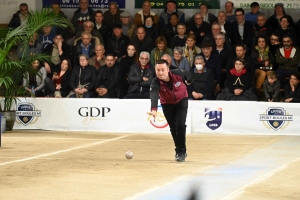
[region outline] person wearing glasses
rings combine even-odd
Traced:
[[[94,29],[94,23],[92,21],[88,20],[84,22],[83,25],[84,30],[80,31],[77,32],[75,38],[76,38],[74,42],[74,46],[76,45],[79,40],[81,40],[81,36],[82,32],[86,31],[91,33],[92,36],[95,40],[96,44],[103,44],[101,45],[105,46],[104,41],[100,32]]]
[[[19,11],[18,11],[14,14],[13,15],[13,16],[8,25],[8,28],[14,29],[24,24],[26,19],[29,14],[28,9],[28,4],[24,3],[21,3],[19,6]]]
[[[128,81],[130,85],[127,94],[124,98],[125,99],[149,99],[150,97],[150,85],[154,77],[154,70],[150,62],[150,55],[147,51],[142,51],[140,54],[138,63],[131,65],[128,76]]]
[[[203,41],[205,36],[207,36],[210,32],[210,26],[206,21],[205,23],[203,15],[199,12],[198,12],[194,15],[193,19],[195,19],[191,21],[188,26],[189,33],[193,33],[196,37],[196,46],[200,47],[200,46]]]
[[[289,78],[292,73],[297,73],[298,71],[298,66],[300,59],[300,52],[299,48],[294,46],[293,43],[292,37],[288,35],[284,35],[282,39],[282,46],[276,50],[276,61],[278,65],[278,69],[276,72],[277,77],[280,82],[284,85],[285,83],[285,78]]]

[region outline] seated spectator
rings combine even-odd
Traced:
[[[19,6],[19,11],[18,11],[14,14],[13,15],[13,16],[8,25],[8,28],[14,29],[22,25],[24,25],[26,24],[26,20],[29,14],[28,6],[29,5],[25,3],[21,3]]]
[[[273,69],[273,64],[275,60],[275,59],[271,52],[270,51],[266,41],[266,38],[263,36],[257,36],[255,47],[252,53],[252,57],[254,61],[255,65],[255,72],[256,86],[256,90],[259,90],[261,87],[263,83],[266,78],[267,74],[268,71],[272,71]]]
[[[145,0],[143,3],[142,10],[138,11],[135,15],[134,19],[134,23],[137,27],[141,27],[141,26],[145,25],[145,17],[152,16],[153,16],[153,20],[155,24],[158,24],[158,16],[152,11],[151,10],[151,4],[150,0]]]
[[[225,4],[226,17],[226,21],[229,23],[232,23],[236,21],[236,18],[234,10],[234,3],[230,1],[227,1]]]
[[[269,38],[269,47],[270,51],[272,54],[275,59],[277,49],[282,46],[282,40],[277,33],[273,32]],[[278,68],[278,65],[276,59],[273,64],[273,69],[275,72]]]
[[[190,68],[192,67],[194,63],[194,59],[196,55],[201,53],[201,49],[195,45],[196,41],[196,38],[194,34],[187,34],[186,38],[186,44],[184,48],[183,46],[184,57],[188,60]]]
[[[221,66],[220,57],[218,53],[217,52],[213,52],[212,44],[204,42],[204,43],[201,44],[201,49],[202,53],[198,54],[201,55],[204,59],[204,61],[207,69],[210,69],[213,75],[214,85],[213,87],[215,91],[215,93],[219,93],[221,90],[221,78],[222,70]]]
[[[181,23],[180,22],[177,26],[176,31],[177,29],[177,35],[173,36],[171,39],[170,43],[168,47],[172,49],[173,49],[177,46],[182,47],[184,47],[186,42],[186,37],[185,32],[186,34],[186,28],[185,24]]]
[[[99,71],[96,82],[95,86],[98,99],[99,98],[119,98],[121,90],[121,85],[120,87],[121,82],[120,77],[120,69],[118,65],[115,62],[114,56],[110,54],[107,54],[105,62],[105,65],[99,69]]]
[[[71,72],[72,69],[71,62],[69,59],[63,59],[60,65],[60,69],[56,72],[55,71],[53,75],[51,80],[49,77],[46,77],[45,82],[45,89],[47,96],[52,97],[60,98],[65,97],[69,94],[71,90],[69,85]]]
[[[40,35],[39,33],[38,42],[42,44],[42,51],[44,51],[48,45],[53,43],[53,40],[56,34],[52,28],[53,27],[49,25],[45,25],[42,29],[42,33]]]
[[[120,24],[122,23],[120,17],[120,15],[123,11],[119,9],[117,3],[113,1],[109,3],[109,8],[108,10],[104,12],[104,22],[108,25],[109,25],[111,29],[113,29],[113,25],[116,24]]]
[[[211,29],[210,33],[205,36],[203,40],[203,42],[207,42],[212,44],[213,48],[215,48],[215,39],[216,35],[223,33],[221,31],[221,26],[217,23],[213,23],[211,27]],[[229,38],[227,38],[226,34],[224,34],[225,38],[225,42],[229,45],[231,44]]]
[[[68,96],[71,98],[93,98],[95,95],[94,89],[97,76],[97,72],[95,68],[87,63],[89,58],[86,54],[82,54],[78,56],[79,61],[79,65],[75,66],[75,67],[72,71],[69,82],[69,85],[72,92]]]
[[[210,30],[210,26],[207,22],[203,21],[203,15],[199,12],[197,13],[196,13],[190,22],[188,26],[189,32],[189,33],[193,33],[196,37],[196,45],[199,46],[200,46],[203,41],[204,37],[209,34]]]
[[[91,20],[89,21],[94,21],[95,11],[89,7],[89,0],[80,0],[79,3],[79,7],[74,13],[72,17],[71,22],[73,25],[75,29],[75,33],[83,31],[83,23],[86,21]]]
[[[82,31],[77,31],[75,38],[76,38],[74,42],[74,46],[76,46],[78,41],[80,41],[82,39],[81,36],[82,32],[86,31],[87,32],[91,33],[92,37],[95,39],[95,43],[97,44],[101,44],[104,45],[104,42],[102,36],[100,32],[95,30],[94,27],[94,23],[92,21],[88,20],[84,22],[83,25],[84,30]]]
[[[284,102],[296,103],[300,103],[300,89],[299,85],[300,77],[299,73],[292,73],[290,76],[289,81],[290,82],[286,84],[284,91]]]
[[[280,83],[276,76],[276,73],[273,71],[268,71],[267,73],[267,77],[264,81],[263,85],[264,91],[264,101],[269,102],[279,102],[280,100]]]
[[[47,46],[43,51],[43,53],[44,53],[51,56],[50,61],[49,63],[44,63],[47,73],[47,75],[51,80],[53,72],[57,72],[60,68],[60,64],[63,60],[71,58],[71,47],[63,41],[65,40],[61,34],[56,34],[53,40],[55,42],[52,44]]]
[[[265,14],[261,13],[257,15],[257,25],[256,23],[254,27],[255,29],[255,34],[256,36],[261,35],[265,37],[265,38],[269,38],[271,35],[273,31],[272,27],[271,27],[267,24],[266,23],[266,18]]]
[[[146,99],[150,98],[150,85],[155,75],[154,74],[154,69],[149,61],[150,61],[150,57],[149,53],[144,51],[145,52],[141,52],[139,58],[139,62],[135,64],[131,65],[130,70],[128,76],[128,81],[130,85],[127,94],[124,98],[125,99]]]
[[[74,47],[73,62],[73,63],[75,66],[79,64],[79,59],[78,61],[79,55],[83,54],[86,55],[87,59],[88,59],[94,56],[95,54],[95,44],[96,46],[95,40],[92,36],[90,32],[84,31],[83,33],[82,31],[81,37],[82,39],[78,41],[76,46]]]
[[[172,63],[171,63],[177,70],[177,68],[180,69],[188,71],[190,70],[190,67],[188,61],[184,56],[183,54],[183,50],[182,47],[175,47],[173,51]]]
[[[292,38],[293,42],[294,47],[295,46],[299,46],[298,45],[297,35],[293,27],[289,26],[288,18],[285,16],[284,16],[280,18],[280,26],[275,29],[275,31],[281,38],[286,35],[288,35]]]
[[[127,92],[129,87],[128,76],[131,65],[138,63],[138,55],[136,51],[136,47],[132,44],[130,42],[127,47],[127,53],[125,57],[121,58],[120,63],[120,74],[121,79],[122,89],[120,96],[122,99]]]
[[[120,14],[121,23],[123,31],[123,34],[129,37],[130,40],[133,36],[134,36],[136,32],[136,28],[135,24],[131,23],[131,20],[129,12],[125,11]]]
[[[167,43],[165,37],[163,36],[159,36],[156,40],[155,45],[156,43],[156,47],[151,51],[150,57],[150,61],[153,67],[154,66],[156,65],[156,61],[161,59],[161,56],[165,54],[173,55],[173,53],[171,49],[167,47]]]
[[[116,60],[121,58],[126,55],[126,48],[129,43],[129,37],[123,34],[122,24],[114,24],[113,29],[113,35],[108,39],[106,48],[106,52],[107,54],[111,54],[115,56]]]
[[[31,64],[34,70],[38,72],[35,74],[29,73],[25,74],[24,78],[23,79],[23,85],[28,92],[29,92],[32,97],[43,97],[45,96],[44,91],[45,82],[44,82],[47,75],[45,68],[42,66],[38,60],[34,60]]]
[[[245,67],[245,60],[242,58],[236,58],[234,61],[234,68],[232,68],[229,72],[228,70],[226,85],[225,89],[217,96],[217,100],[238,101],[255,101],[258,99],[257,98],[253,91],[251,87],[252,82],[252,78],[251,75]]]
[[[201,56],[196,56],[194,62],[194,67],[190,69],[193,81],[192,84],[188,85],[188,95],[190,100],[210,100],[212,95],[213,81],[213,76],[211,70],[206,68],[205,65],[204,58]]]
[[[166,1],[166,5],[165,9],[161,12],[159,20],[159,25],[161,28],[167,24],[169,23],[170,19],[170,15],[173,13],[177,13],[179,20],[179,22],[184,23],[185,23],[185,14],[181,11],[177,9],[177,5],[175,1],[171,0],[167,0],[169,1]]]
[[[224,85],[226,78],[226,71],[228,59],[229,58],[232,56],[233,51],[231,47],[231,46],[226,43],[225,42],[225,38],[224,34],[220,33],[222,34],[217,34],[215,37],[215,41],[216,45],[215,49],[212,50],[219,53],[222,71],[222,76],[220,86],[223,90],[224,86]]]
[[[208,23],[209,24],[213,24],[216,20],[217,22],[217,17],[213,14],[208,12],[208,5],[205,3],[201,3],[199,7],[200,7],[200,13],[201,13],[203,17],[203,21]]]
[[[99,70],[99,68],[105,65],[105,54],[104,56],[105,51],[104,46],[101,44],[99,44],[95,46],[95,55],[93,57],[89,58],[89,65],[94,66],[97,71]]]
[[[257,18],[259,14],[261,14],[263,13],[258,10],[260,10],[260,6],[259,3],[255,2],[252,2],[250,5],[251,11],[247,13],[246,12],[245,19],[246,20],[252,23],[253,26],[257,24]]]
[[[278,69],[276,72],[277,77],[281,83],[281,84],[285,84],[285,80],[284,79],[288,77],[293,73],[297,73],[298,71],[298,66],[300,59],[300,51],[298,47],[294,47],[292,38],[289,36],[284,36],[282,39],[283,44],[282,47],[278,48],[276,52],[276,61],[278,65]]]
[[[226,13],[223,11],[221,11],[218,13],[217,22],[221,27],[221,33],[223,33],[226,37],[226,38],[229,42],[229,44],[231,44],[233,40],[233,27],[232,23],[227,22],[226,19]]]
[[[172,38],[176,35],[177,35],[177,26],[179,21],[178,19],[178,15],[176,13],[172,13],[170,16],[170,20],[168,24],[161,28],[161,32],[164,37],[165,35],[165,37],[167,41],[167,46],[170,47],[171,39]]]
[[[132,38],[131,42],[136,46],[138,54],[143,51],[151,52],[151,51],[154,47],[155,43],[154,45],[153,39],[148,36],[146,36],[146,32],[144,28],[143,27],[139,27],[137,30],[137,35]]]
[[[277,29],[280,25],[279,21],[281,17],[286,16],[288,18],[288,22],[291,27],[295,27],[294,22],[291,16],[286,14],[286,13],[284,9],[284,5],[281,3],[276,3],[275,5],[274,14],[270,17],[268,18],[267,23],[267,24],[273,28],[273,30]]]
[[[100,33],[103,39],[105,44],[103,45],[105,46],[107,41],[111,36],[112,35],[112,31],[111,27],[104,22],[104,18],[103,13],[101,10],[97,10],[95,13],[95,24],[94,29]]]
[[[70,39],[74,33],[72,29],[70,27],[64,28],[56,26],[53,26],[53,30],[56,34],[60,34],[64,36],[64,38],[66,41]],[[52,3],[51,7],[52,11],[54,14],[62,17],[66,19],[68,19],[64,12],[62,11],[61,10],[60,4],[58,3]]]
[[[233,33],[234,37],[233,38],[232,45],[236,45],[241,43],[245,45],[246,47],[246,54],[250,54],[254,45],[253,46],[254,40],[254,30],[253,26],[250,21],[245,20],[245,14],[243,9],[241,8],[237,8],[235,11],[235,13],[237,21],[233,23]]]
[[[38,34],[36,33],[34,33],[32,37],[29,41],[30,42],[25,42],[19,45],[17,51],[18,58],[21,60],[23,58],[24,58],[28,59],[30,55],[31,56],[39,54],[42,52],[42,44],[37,41]]]
[[[55,2],[56,3],[52,3],[51,7],[52,11],[55,15],[59,15],[66,19],[67,19],[67,16],[63,13],[65,12],[61,11],[61,8],[59,3]]]
[[[149,17],[145,17],[145,25],[143,26],[146,32],[146,36],[149,36],[154,42],[160,34],[160,30],[158,25],[156,24],[154,24],[154,20],[152,16],[147,16]]]

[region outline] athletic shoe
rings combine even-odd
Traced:
[[[187,155],[186,153],[177,153],[175,156],[175,161],[180,162],[185,162],[185,157],[186,159]]]

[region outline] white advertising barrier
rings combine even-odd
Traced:
[[[136,133],[169,133],[169,127],[162,112],[161,105],[158,109],[158,115],[155,122],[153,121],[153,117],[146,113],[150,111],[150,100],[131,100],[109,99],[72,99],[40,98],[28,98],[24,99],[20,99],[20,101],[17,105],[17,120],[14,129],[35,129],[77,131],[117,132]],[[187,133],[191,133],[191,112],[189,110],[186,125],[187,123]]]
[[[300,104],[294,103],[279,103],[257,102],[245,102],[223,101],[215,101],[195,102],[192,103],[192,133],[224,134],[247,134],[270,135],[300,135]]]

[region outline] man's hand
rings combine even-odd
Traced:
[[[44,65],[47,73],[51,73],[51,70],[50,65],[46,62],[45,61]]]
[[[238,96],[239,95],[244,91],[240,89],[235,89],[234,92],[234,94]]]
[[[148,112],[146,113],[153,116],[154,123],[156,121],[157,111],[155,110],[150,111],[152,112]]]
[[[285,102],[290,102],[294,99],[292,98],[287,98],[289,99],[285,99]]]
[[[143,76],[143,81],[148,81],[149,79],[150,78],[144,77]]]

